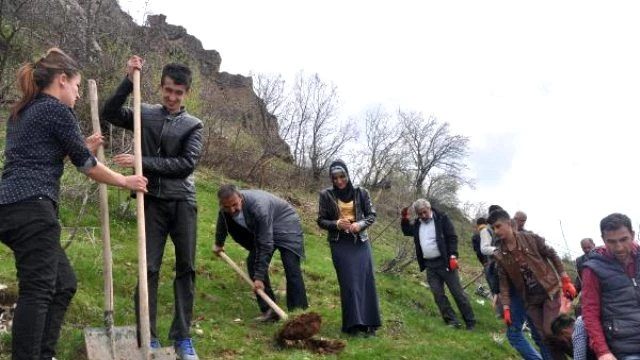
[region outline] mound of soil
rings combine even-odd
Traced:
[[[277,335],[278,339],[287,340],[302,340],[307,339],[318,333],[321,327],[322,320],[319,314],[313,312],[302,314],[286,322],[283,327]]]
[[[312,337],[317,334],[320,330],[322,322],[320,315],[314,312],[310,312],[298,316],[286,322],[276,336],[276,341],[279,346],[283,348],[292,348],[309,350],[321,354],[336,354],[343,350],[346,345],[344,341],[338,340],[319,338]]]

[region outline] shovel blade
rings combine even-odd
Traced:
[[[145,360],[142,349],[138,347],[137,342],[136,328],[132,326],[114,327],[110,336],[104,328],[88,328],[84,329],[85,344],[88,360]],[[161,349],[151,349],[151,360],[176,360],[176,355],[173,348],[163,348]]]

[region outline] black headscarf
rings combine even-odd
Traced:
[[[334,192],[340,201],[345,202],[349,202],[354,200],[354,188],[352,184],[346,164],[341,160],[336,160],[330,164],[329,170],[330,178],[333,185],[333,175],[340,172],[344,173],[347,179],[347,186],[343,189],[338,189],[334,184],[333,187]]]

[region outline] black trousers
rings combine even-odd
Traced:
[[[471,325],[475,324],[475,319],[473,311],[468,298],[463,289],[459,279],[458,270],[449,271],[446,265],[446,259],[441,257],[434,260],[425,260],[427,276],[427,281],[432,291],[436,303],[445,323],[457,322],[457,318],[445,293],[444,285],[446,284],[454,299],[458,307],[466,324]]]
[[[150,325],[151,338],[158,338],[156,323],[157,313],[157,298],[160,268],[162,264],[167,237],[170,236],[175,248],[175,277],[173,282],[174,302],[174,315],[168,338],[172,340],[181,340],[190,337],[189,329],[191,325],[195,288],[195,259],[197,232],[197,206],[195,202],[187,201],[165,200],[145,195],[145,220],[148,292]],[[139,325],[139,301],[138,290],[136,288],[135,303],[137,321]]]
[[[0,205],[0,240],[13,251],[16,265],[19,290],[19,296],[14,315],[12,333],[12,360],[32,360],[49,359],[55,355],[55,350],[66,311],[76,291],[76,278],[68,259],[60,245],[60,225],[57,218],[57,210],[53,201],[45,197],[37,197],[12,204]]]
[[[285,273],[286,283],[286,289],[287,307],[289,311],[296,309],[306,309],[308,306],[307,296],[300,265],[300,257],[292,251],[282,247],[275,247],[279,250]],[[256,253],[255,249],[249,251],[246,261],[249,276],[253,279],[255,263]],[[265,287],[264,292],[275,302],[276,298],[269,280],[268,271],[263,282]],[[260,297],[256,296],[259,308],[264,313],[269,309],[269,305]]]

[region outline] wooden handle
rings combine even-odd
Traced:
[[[112,256],[110,242],[110,229],[107,185],[103,183],[98,183],[101,225],[101,234],[103,245],[103,269],[105,302],[105,310],[107,326],[113,326],[113,306],[114,302],[113,297],[112,260]],[[101,130],[99,118],[97,85],[94,79],[89,79],[88,84],[93,132],[101,135]],[[104,149],[101,144],[97,150],[97,158],[101,163],[105,163]]]
[[[139,275],[139,320],[141,348],[145,359],[151,359],[150,344],[150,328],[148,296],[147,271],[146,248],[145,216],[144,211],[144,191],[138,191],[136,196],[137,208],[138,255]],[[136,69],[133,73],[133,104],[134,126],[134,167],[136,175],[143,175],[142,166],[141,139],[141,103],[140,80],[140,71]]]
[[[230,266],[253,288],[253,282],[249,276],[224,252],[219,252],[218,255]],[[256,291],[256,293],[276,312],[281,319],[286,320],[288,316],[262,289]]]

